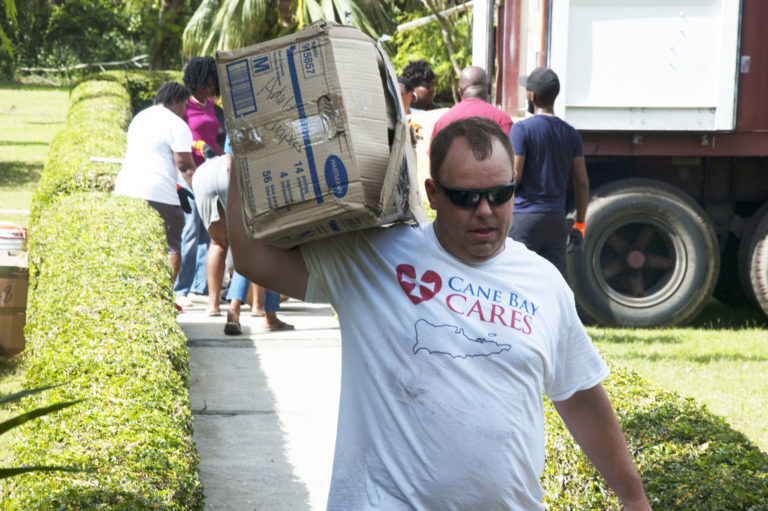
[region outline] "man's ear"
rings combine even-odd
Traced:
[[[430,207],[437,212],[437,205],[436,196],[438,192],[437,188],[434,182],[430,177],[425,180],[425,189]]]

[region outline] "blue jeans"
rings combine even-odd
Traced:
[[[242,303],[246,303],[250,282],[244,277],[234,270],[232,277],[227,293],[227,300],[235,299]],[[264,311],[268,313],[276,312],[280,310],[280,295],[270,290],[265,289],[265,296]]]
[[[207,294],[206,261],[208,247],[210,239],[199,214],[194,200],[190,199],[191,213],[184,213],[184,225],[181,242],[181,266],[174,287],[175,294],[186,295],[190,292],[203,295]],[[178,183],[190,190],[183,179],[179,178]]]

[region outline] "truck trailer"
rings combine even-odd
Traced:
[[[550,66],[560,77],[561,91],[555,104],[556,114],[577,128],[582,136],[592,194],[588,210],[585,244],[568,255],[567,276],[584,319],[602,324],[646,327],[683,324],[693,319],[713,296],[728,305],[754,304],[768,314],[768,37],[763,33],[768,19],[768,2],[761,0],[505,0],[488,8],[497,10],[486,30],[475,30],[474,45],[493,49],[487,64],[495,63],[496,103],[515,118],[525,115],[524,91],[517,80],[538,66]]]

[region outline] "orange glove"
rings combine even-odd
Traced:
[[[201,140],[196,140],[193,145],[193,149],[201,156],[206,159],[212,158],[212,157],[216,156],[216,151],[208,145],[205,141]]]

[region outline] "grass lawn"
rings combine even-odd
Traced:
[[[29,210],[31,197],[47,157],[49,142],[64,126],[68,108],[68,89],[60,88],[5,85],[0,85],[0,210]],[[28,227],[28,215],[0,212],[0,221],[11,221]]]
[[[755,310],[727,308],[713,301],[689,327],[662,329],[626,329],[589,327],[588,331],[596,345],[610,358],[630,368],[662,388],[676,391],[706,405],[712,412],[725,417],[733,428],[742,432],[764,451],[768,453],[768,318]]]
[[[29,215],[10,213],[1,210],[29,210],[32,195],[46,160],[50,141],[64,126],[68,108],[68,89],[61,88],[6,85],[0,85],[0,222],[12,222],[28,227]],[[0,359],[0,397],[22,390],[24,383],[24,366],[22,357],[15,359]],[[0,411],[0,420],[4,420],[17,413],[3,407]],[[0,461],[7,458],[4,445],[0,438]]]

